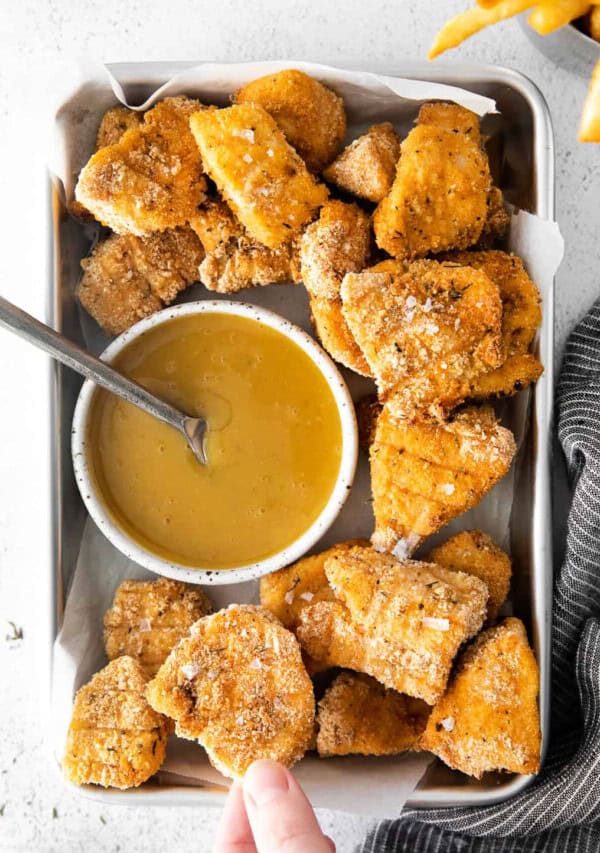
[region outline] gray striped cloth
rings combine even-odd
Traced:
[[[534,851],[549,853],[600,852],[600,301],[574,330],[568,343],[557,393],[558,434],[565,454],[573,496],[569,516],[565,559],[555,579],[553,614],[552,723],[549,754],[539,778],[526,791],[503,804],[479,808],[461,809],[406,810],[398,820],[381,822],[358,849],[364,853],[399,851],[462,853]]]

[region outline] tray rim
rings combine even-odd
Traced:
[[[533,415],[538,425],[535,439],[537,447],[533,475],[535,487],[532,504],[532,562],[536,581],[545,580],[544,588],[536,591],[532,603],[533,629],[540,673],[540,718],[542,730],[542,762],[547,751],[550,725],[550,661],[552,582],[553,573],[551,483],[554,370],[553,360],[555,279],[545,300],[540,339],[540,353],[545,369],[534,394]],[[386,63],[366,63],[367,67],[352,63],[337,62],[329,67],[446,83],[449,76],[462,78],[460,85],[468,89],[470,84],[488,82],[505,84],[516,90],[528,102],[533,120],[533,138],[536,213],[544,219],[553,220],[555,213],[555,184],[554,139],[549,108],[539,88],[522,73],[503,66],[473,63],[431,63],[418,60],[394,63],[393,69]],[[60,456],[61,365],[50,364],[51,432],[50,476],[52,484],[51,531],[52,579],[47,630],[49,641],[49,683],[52,684],[52,647],[57,634],[63,602],[61,567],[62,545],[58,520],[61,510],[58,463]],[[134,806],[140,798],[144,806],[198,805],[222,807],[225,789],[215,785],[150,785],[125,791],[68,785],[82,796],[109,804]],[[451,786],[439,786],[415,790],[405,806],[414,808],[442,808],[492,805],[506,801],[529,786],[536,776],[516,776],[506,784],[477,790]],[[235,66],[244,63],[207,59],[197,61],[187,60],[107,63],[108,67],[125,86],[140,83],[160,84],[173,75],[200,64],[218,63]],[[56,210],[58,201],[57,190],[48,171],[49,262],[46,321],[53,327],[61,329],[62,309],[55,284],[58,279],[59,245]],[[285,61],[292,67],[298,60]]]

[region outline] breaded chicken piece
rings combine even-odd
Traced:
[[[300,241],[300,271],[302,280],[309,293],[311,317],[315,330],[323,346],[335,360],[363,375],[370,375],[369,368],[344,319],[340,294],[341,283],[346,273],[363,269],[369,256],[371,247],[370,221],[368,215],[355,204],[348,204],[338,201],[329,201],[321,208],[319,219],[307,227]]]
[[[469,396],[480,400],[491,395],[509,395],[528,386],[531,382],[537,380],[543,371],[542,364],[528,352],[541,322],[540,292],[525,270],[521,258],[500,250],[485,251],[453,253],[447,256],[448,261],[470,266],[485,273],[498,286],[502,303],[502,365],[494,371],[483,374],[473,382]]]
[[[375,203],[380,202],[387,194],[392,186],[400,153],[401,140],[390,122],[370,126],[366,132],[347,146],[323,173],[325,179],[345,191]]]
[[[360,448],[368,453],[375,437],[377,421],[383,407],[376,394],[371,394],[363,398],[355,404]]]
[[[510,222],[510,217],[504,206],[503,193],[498,187],[492,186],[487,198],[487,216],[479,239],[477,243],[477,248],[481,250],[492,249],[497,242],[503,239],[508,229]]]
[[[262,577],[260,581],[260,597],[261,605],[269,610],[288,629],[293,631],[297,628],[300,611],[310,604],[315,604],[319,601],[329,601],[334,599],[333,593],[329,585],[325,571],[325,563],[328,558],[359,545],[369,546],[367,540],[356,539],[337,544],[328,549],[317,554],[305,557],[288,567]]]
[[[199,266],[204,257],[204,251],[201,243],[192,229],[186,226],[151,234],[146,237],[127,236],[135,268],[149,283],[153,293],[166,305],[172,303],[180,292],[199,279]]]
[[[181,96],[166,99],[144,114],[144,123],[127,131],[117,144],[105,146],[96,152],[81,171],[76,188],[76,199],[82,204],[102,223],[117,233],[141,236],[186,224],[205,195],[206,184],[201,158],[188,124],[190,115],[204,108],[198,101]]]
[[[477,504],[490,489],[507,473],[516,450],[515,438],[510,431],[500,426],[491,407],[471,407],[463,409],[445,422],[434,419],[411,422],[403,417],[393,396],[386,403],[378,419],[376,432],[370,455],[373,507],[376,523],[371,543],[380,551],[392,551],[402,558],[414,552],[422,540]]]
[[[104,618],[104,641],[107,657],[111,660],[127,654],[137,661],[147,678],[152,678],[179,640],[187,635],[192,624],[212,611],[211,603],[200,587],[161,577],[153,581],[124,580],[117,588],[111,608],[106,611]]]
[[[461,531],[430,552],[426,560],[452,570],[474,575],[484,581],[489,591],[487,610],[489,623],[496,621],[499,612],[509,593],[512,568],[510,557],[485,533],[479,530]]]
[[[421,741],[421,747],[435,754],[450,767],[477,778],[489,771],[500,770],[523,774],[538,773],[540,764],[541,736],[537,700],[539,689],[539,671],[533,652],[529,646],[524,625],[518,618],[508,618],[499,625],[484,632],[463,654],[446,692],[433,709]]]
[[[362,352],[351,333],[343,315],[341,300],[331,300],[315,298],[310,298],[309,305],[310,319],[316,335],[324,348],[334,360],[357,373],[368,377],[372,375]]]
[[[140,785],[152,776],[164,761],[169,721],[150,707],[145,697],[146,681],[138,663],[130,657],[124,656],[111,662],[76,693],[62,766],[66,779],[78,785],[91,784],[124,789]]]
[[[303,665],[299,646],[293,634],[285,629],[268,610],[253,605],[231,605],[226,609],[200,620],[192,627],[190,635],[176,646],[147,688],[148,701],[156,709],[176,720],[176,734],[189,739],[197,739],[206,750],[212,763],[223,775],[240,779],[253,761],[266,757],[290,766],[302,757],[313,736],[315,711],[312,685]]]
[[[82,306],[109,335],[118,335],[143,318],[151,315],[161,309],[163,305],[159,297],[153,292],[147,279],[136,270],[129,243],[126,237],[114,234],[98,243],[89,256],[81,261],[83,275],[77,289],[77,296]]]
[[[481,146],[478,116],[463,108],[452,104],[425,104],[421,109],[417,125],[404,140],[394,182],[389,193],[380,203],[374,215],[374,226],[377,245],[395,257],[402,259],[412,259],[453,248],[466,248],[478,242],[487,217],[487,201],[491,186],[488,158]]]
[[[261,107],[250,104],[241,104],[227,108],[197,113],[190,118],[190,126],[200,152],[205,169],[217,186],[220,193],[253,239],[271,248],[288,241],[312,218],[327,199],[328,191],[308,171],[303,161],[287,141],[272,117]]]
[[[358,272],[365,267],[370,253],[371,245],[370,218],[357,204],[350,204],[335,200],[331,200],[321,207],[318,220],[307,227],[300,241],[300,255],[302,279],[311,297],[320,299],[335,300],[340,299],[340,287],[345,274],[349,272]]]
[[[115,106],[106,111],[103,116],[98,129],[96,138],[95,151],[107,146],[115,144],[119,142],[127,131],[138,127],[144,122],[144,114],[130,109],[123,106]]]
[[[351,672],[344,672],[337,676],[318,704],[317,723],[317,751],[321,757],[355,754],[370,755],[390,755],[418,749],[419,738],[425,727],[431,708],[421,700],[388,689],[369,676]]]
[[[254,241],[222,200],[212,199],[200,206],[190,225],[201,240],[207,253],[206,257],[199,267],[200,279],[209,290],[225,293],[232,293],[251,287],[300,281],[298,250],[295,239],[272,249]]]
[[[334,159],[342,144],[346,133],[346,114],[343,100],[335,92],[301,71],[289,69],[256,79],[237,91],[233,100],[238,104],[254,104],[260,106],[271,115],[283,132],[287,140],[304,160],[309,170],[317,174]]]
[[[378,266],[357,274],[346,274],[341,289],[344,316],[376,380],[380,398],[395,392],[397,408],[410,418],[418,411],[442,415],[464,400],[475,377],[501,364],[501,336],[502,308],[498,287],[486,274],[467,266],[461,267],[430,260],[412,262],[405,271],[400,266],[397,272],[380,272]]]
[[[325,564],[326,576],[338,601],[323,601],[301,611],[297,634],[303,648],[315,660],[364,672],[372,676],[387,687],[434,704],[444,691],[454,657],[461,644],[478,632],[484,622],[488,593],[485,584],[476,577],[422,562],[400,561],[388,554],[381,554],[369,547],[356,547],[329,558]]]
[[[77,297],[84,308],[109,335],[119,334],[141,319],[154,313],[172,302],[180,291],[199,278],[198,266],[204,256],[202,245],[192,230],[186,227],[153,234],[145,238],[113,234],[98,243],[88,257],[81,261],[83,274],[77,290]]]

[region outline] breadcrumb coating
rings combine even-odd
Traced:
[[[198,265],[205,255],[201,244],[191,229],[186,227],[155,233],[143,238],[113,234],[98,243],[87,258],[81,261],[83,274],[77,290],[77,297],[84,308],[109,335],[119,334],[141,319],[154,313],[172,302],[180,291],[199,278]]]
[[[143,113],[129,109],[123,106],[115,106],[106,111],[103,116],[98,129],[96,138],[95,151],[97,151],[101,148],[118,143],[127,131],[138,127],[143,123],[144,117]]]
[[[262,107],[246,103],[222,109],[197,113],[190,118],[190,126],[207,172],[213,180],[223,198],[254,240],[272,248],[290,240],[311,220],[327,199],[328,192],[325,186],[317,182],[295,150],[291,147],[273,118]]]
[[[482,498],[507,472],[516,451],[516,444],[512,432],[500,426],[491,407],[467,407],[444,422],[434,419],[411,422],[400,415],[393,396],[386,403],[378,419],[375,437],[370,453],[373,502],[376,525],[371,541],[377,549],[407,556],[414,552],[423,539],[440,529],[452,519],[476,505]]]
[[[188,125],[190,115],[204,109],[200,102],[181,96],[166,99],[145,113],[143,123],[127,131],[116,144],[106,146],[96,151],[82,170],[75,191],[77,201],[84,205],[99,221],[117,233],[143,236],[149,233],[185,225],[192,216],[205,194],[206,184],[200,154]]]
[[[111,660],[127,654],[137,661],[148,679],[153,677],[176,644],[187,635],[192,624],[212,611],[211,602],[200,587],[160,577],[153,581],[124,580],[117,588],[111,608],[106,611],[104,618],[104,641],[107,657]]]
[[[368,453],[375,437],[377,421],[382,409],[382,404],[375,393],[363,398],[355,404],[356,414],[358,427],[359,445],[362,450]]]
[[[341,300],[331,300],[315,298],[310,298],[309,305],[310,319],[316,334],[322,346],[335,361],[361,375],[370,377],[372,374],[361,350],[353,336],[344,317]]]
[[[391,393],[396,394],[396,405],[409,418],[419,411],[442,415],[464,400],[475,377],[501,364],[501,336],[502,308],[498,286],[484,273],[471,267],[425,260],[412,263],[406,269],[399,264],[396,271],[380,271],[379,265],[357,274],[346,274],[341,289],[344,316],[376,379],[380,397],[384,398]],[[384,270],[392,270],[390,262],[385,262]]]
[[[367,673],[387,687],[434,704],[444,691],[453,660],[461,644],[477,633],[484,621],[488,594],[485,584],[474,576],[448,570],[433,564],[397,559],[391,555],[379,553],[368,547],[356,547],[328,559],[325,564],[325,572],[336,597],[334,602],[322,601],[301,611],[297,634],[303,648],[315,660]]]
[[[290,766],[300,759],[308,747],[313,735],[315,710],[312,685],[303,664],[298,644],[293,634],[285,629],[268,610],[252,605],[231,605],[227,609],[201,619],[192,626],[191,633],[176,646],[147,688],[148,699],[153,708],[176,720],[176,734],[189,739],[197,739],[206,750],[211,762],[222,774],[240,779],[253,761],[266,757]]]
[[[139,664],[130,657],[124,656],[111,662],[76,693],[63,762],[63,772],[68,781],[79,785],[92,784],[123,789],[138,786],[151,777],[164,761],[168,731],[168,720],[151,708],[145,697],[146,682]]]
[[[388,689],[369,676],[351,672],[344,672],[337,676],[318,704],[317,724],[318,730],[316,746],[320,757],[338,756],[352,754],[373,755],[390,755],[418,749],[419,739],[425,727],[431,708],[421,700]]]
[[[271,115],[283,132],[287,140],[304,160],[309,170],[317,174],[334,159],[342,144],[346,133],[346,114],[343,100],[336,93],[313,78],[298,70],[290,69],[256,79],[235,93],[234,100],[237,104],[251,103],[261,106]]]
[[[370,126],[366,132],[348,145],[322,174],[324,178],[346,192],[375,203],[380,202],[390,190],[393,183],[400,154],[401,140],[390,122]]]
[[[485,583],[489,591],[488,608],[488,622],[493,623],[497,618],[499,612],[509,593],[512,568],[510,557],[494,541],[490,536],[479,530],[461,531],[453,536],[430,552],[427,559],[432,562],[455,571],[461,571],[478,577]]]
[[[538,773],[540,764],[541,736],[537,700],[539,689],[539,671],[533,652],[529,646],[524,625],[518,618],[508,618],[503,623],[482,633],[463,654],[446,692],[433,709],[421,741],[421,747],[435,754],[450,767],[477,778],[490,771],[501,770],[521,774]]]
[[[487,213],[483,228],[479,239],[477,243],[477,248],[482,250],[495,248],[493,247],[504,238],[509,227],[510,223],[510,217],[504,206],[504,201],[502,192],[498,187],[492,186],[488,194],[487,201]]]
[[[488,214],[487,199],[492,185],[487,154],[482,150],[478,116],[454,104],[425,104],[421,109],[417,125],[404,140],[394,182],[389,193],[379,204],[374,216],[374,228],[377,245],[398,259],[412,259],[454,248],[463,249],[475,244],[480,237]]]

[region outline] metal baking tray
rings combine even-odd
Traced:
[[[552,588],[551,441],[553,389],[553,325],[554,287],[544,294],[543,317],[537,347],[546,371],[531,394],[531,425],[521,455],[511,523],[511,551],[515,568],[511,596],[514,613],[523,619],[532,638],[540,668],[540,708],[544,756],[549,735],[551,607]],[[487,65],[433,65],[423,62],[403,62],[391,67],[368,67],[369,71],[459,86],[495,99],[500,113],[484,118],[483,130],[494,138],[490,158],[495,176],[510,203],[550,220],[554,219],[554,162],[552,129],[547,105],[538,89],[527,79],[513,70]],[[52,572],[49,631],[50,648],[61,624],[66,591],[73,573],[86,514],[73,477],[70,449],[71,418],[81,381],[74,373],[56,364],[51,367],[52,429],[51,474],[53,494]],[[79,259],[87,253],[90,244],[80,225],[67,215],[59,188],[50,182],[50,274],[48,284],[48,322],[75,342],[83,342],[82,327],[72,291],[79,274]],[[435,760],[406,805],[416,807],[434,807],[482,805],[504,801],[529,785],[535,777],[488,773],[480,782],[452,771]],[[222,805],[224,789],[213,786],[170,784],[166,773],[161,780],[124,792],[87,788],[80,789],[84,794],[110,802],[131,805]],[[163,62],[110,65],[131,103],[139,103],[173,75],[197,63]]]

